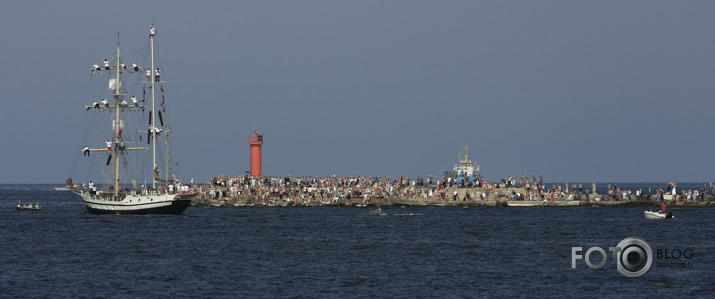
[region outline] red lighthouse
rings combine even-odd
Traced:
[[[258,130],[253,135],[249,136],[249,143],[251,151],[251,157],[250,161],[251,165],[250,166],[251,176],[262,176],[261,169],[261,147],[263,143],[263,135],[259,135]]]

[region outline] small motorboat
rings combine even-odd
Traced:
[[[31,203],[27,203],[23,204],[20,202],[18,202],[18,204],[16,207],[17,210],[33,210],[38,211],[42,210],[42,207],[38,205],[40,204],[35,204],[34,207]]]
[[[648,210],[644,212],[644,216],[649,219],[667,219],[674,218],[674,217],[671,212],[656,211],[652,211]]]
[[[372,215],[382,216],[386,216],[387,214],[382,211],[381,208],[378,208],[373,210],[369,213]]]
[[[29,210],[40,211],[43,209],[40,207],[25,207],[17,206],[16,209],[19,210]]]

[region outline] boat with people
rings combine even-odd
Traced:
[[[90,174],[86,178],[96,179],[100,183],[75,184],[70,176],[65,185],[72,193],[80,197],[89,213],[96,214],[181,214],[189,207],[192,200],[198,195],[198,191],[189,191],[193,184],[185,184],[176,178],[169,149],[171,128],[167,116],[164,89],[165,82],[160,76],[162,69],[155,64],[155,29],[152,23],[148,37],[130,45],[139,49],[120,49],[118,33],[116,55],[113,59],[104,59],[102,66],[95,64],[91,69],[92,76],[98,75],[105,78],[97,88],[101,91],[100,100],[85,106],[87,123],[84,140],[96,140],[95,146],[91,148],[85,145],[80,152],[84,158],[76,161],[73,171],[80,162]],[[121,56],[121,50],[131,53],[128,58]],[[141,67],[137,64],[150,64],[150,67]],[[137,99],[136,94],[142,94],[141,99]],[[160,175],[160,169],[164,170],[164,176]],[[110,116],[101,117],[104,112]],[[162,103],[156,100],[159,95]]]
[[[669,219],[674,218],[672,212],[666,212],[667,206],[664,202],[661,207],[661,210],[657,211],[652,211],[651,209],[647,210],[644,212],[644,216],[649,219]]]
[[[647,210],[644,212],[644,216],[649,219],[668,219],[675,218],[672,214],[672,212],[657,211],[653,211]]]
[[[37,202],[33,207],[32,203],[27,203],[23,204],[20,202],[19,201],[17,207],[16,205],[16,210],[22,210],[37,211],[41,211],[42,209],[42,207]]]
[[[370,215],[381,216],[387,216],[387,214],[386,213],[382,211],[382,209],[378,207],[379,208],[371,210]]]

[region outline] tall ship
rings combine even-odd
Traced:
[[[89,213],[98,214],[182,214],[198,194],[190,185],[185,184],[176,178],[174,165],[170,154],[171,134],[164,91],[165,82],[160,74],[163,69],[156,65],[154,41],[156,32],[153,23],[147,38],[130,43],[129,50],[120,48],[118,33],[116,55],[91,67],[91,81],[100,91],[99,95],[86,105],[85,132],[83,143],[94,142],[92,148],[84,143],[65,186],[74,194],[80,197]],[[72,175],[79,167],[88,173],[83,183],[73,182]],[[121,57],[121,50],[130,53],[127,57]]]

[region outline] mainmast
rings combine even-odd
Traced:
[[[119,36],[118,32],[117,59],[116,74],[116,78],[114,86],[115,111],[114,132],[112,139],[114,140],[112,148],[113,150],[115,169],[114,198],[117,198],[119,194],[119,159],[118,139],[120,127],[119,110],[118,108],[120,103],[120,90],[121,86],[120,81],[120,53]]]
[[[151,58],[151,78],[150,76],[151,84],[152,102],[151,119],[152,123],[150,124],[151,128],[152,139],[152,156],[153,164],[152,172],[158,167],[156,161],[156,142],[157,132],[155,124],[156,124],[155,97],[155,83],[156,79],[154,60],[154,41],[155,29],[153,23],[150,29]],[[156,177],[152,175],[152,188],[156,188]]]

